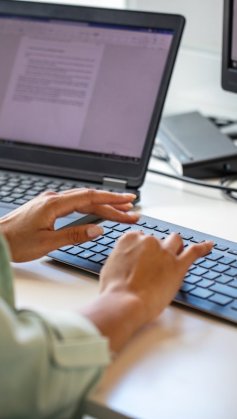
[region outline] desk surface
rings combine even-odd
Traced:
[[[172,305],[152,324],[137,334],[108,369],[96,388],[88,397],[87,409],[93,411],[94,402],[103,409],[105,405],[116,412],[137,419],[201,419],[237,419],[236,399],[237,375],[237,332],[234,326],[208,317],[202,314]],[[141,192],[141,212],[148,215],[236,241],[237,229],[236,204],[223,198],[220,192],[193,186],[154,175],[148,174]],[[38,261],[13,266],[16,279],[16,297],[18,307],[26,306],[36,309],[76,309],[93,300],[98,291],[98,283],[95,277],[72,268],[49,261],[46,257]],[[104,419],[122,416],[104,412],[99,416]]]

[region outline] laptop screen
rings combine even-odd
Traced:
[[[237,68],[237,1],[235,0],[234,0],[233,5],[233,13],[232,32],[232,49],[231,54],[232,66],[235,68]]]
[[[57,20],[1,16],[0,21],[0,58],[1,66],[0,89],[0,142],[49,148],[65,149],[75,152],[103,155],[137,161],[141,158],[158,93],[174,35],[172,30],[140,28],[113,25]]]

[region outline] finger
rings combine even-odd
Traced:
[[[123,223],[127,223],[131,224],[137,222],[140,217],[139,214],[131,211],[127,212],[120,211],[109,205],[103,205],[101,206],[96,206],[90,213],[94,214],[100,217],[101,218],[119,222]]]
[[[103,234],[103,228],[95,224],[86,224],[88,225],[70,227],[55,231],[49,233],[50,238],[49,245],[51,248],[51,250],[56,249],[62,247],[66,245],[82,243],[92,240],[98,237]]]
[[[85,213],[96,213],[95,208],[100,205],[114,205],[125,204],[133,201],[137,197],[133,194],[125,194],[113,193],[105,191],[91,190],[82,190],[78,189],[59,194],[56,200],[52,203],[54,206],[54,212],[56,217],[63,216],[75,211]]]
[[[136,199],[136,195],[131,193],[118,193],[100,190],[92,189],[81,189],[77,188],[79,189],[66,190],[68,191],[61,192],[61,195],[66,197],[69,198],[71,197],[72,199],[79,194],[81,200],[85,202],[85,203],[96,204],[122,204],[128,202],[132,202]]]
[[[126,212],[132,210],[134,207],[135,206],[131,203],[128,203],[124,204],[112,205],[114,206],[112,207],[120,211],[124,211]]]
[[[136,244],[145,238],[144,232],[140,231],[132,231],[130,232],[124,233],[117,241],[115,248],[116,249],[124,248],[125,243],[127,244],[125,245],[132,244],[133,246],[137,246],[138,245]]]
[[[186,272],[189,268],[197,259],[206,255],[212,250],[214,243],[210,241],[209,241],[198,244],[195,244],[190,246],[183,251],[178,257],[180,264],[181,269],[185,275]]]
[[[176,255],[180,254],[183,249],[183,243],[182,239],[180,235],[175,233],[171,233],[162,243],[162,247],[166,248],[174,254]]]

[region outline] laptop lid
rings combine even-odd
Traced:
[[[102,183],[108,178],[117,179],[128,187],[137,188],[142,184],[154,141],[184,24],[184,20],[181,16],[106,9],[5,0],[0,0],[0,60],[1,64],[0,85],[0,167],[37,173],[65,177]]]

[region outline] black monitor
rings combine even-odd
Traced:
[[[226,90],[237,93],[237,0],[224,0],[224,11],[223,38],[222,61],[222,87]]]

